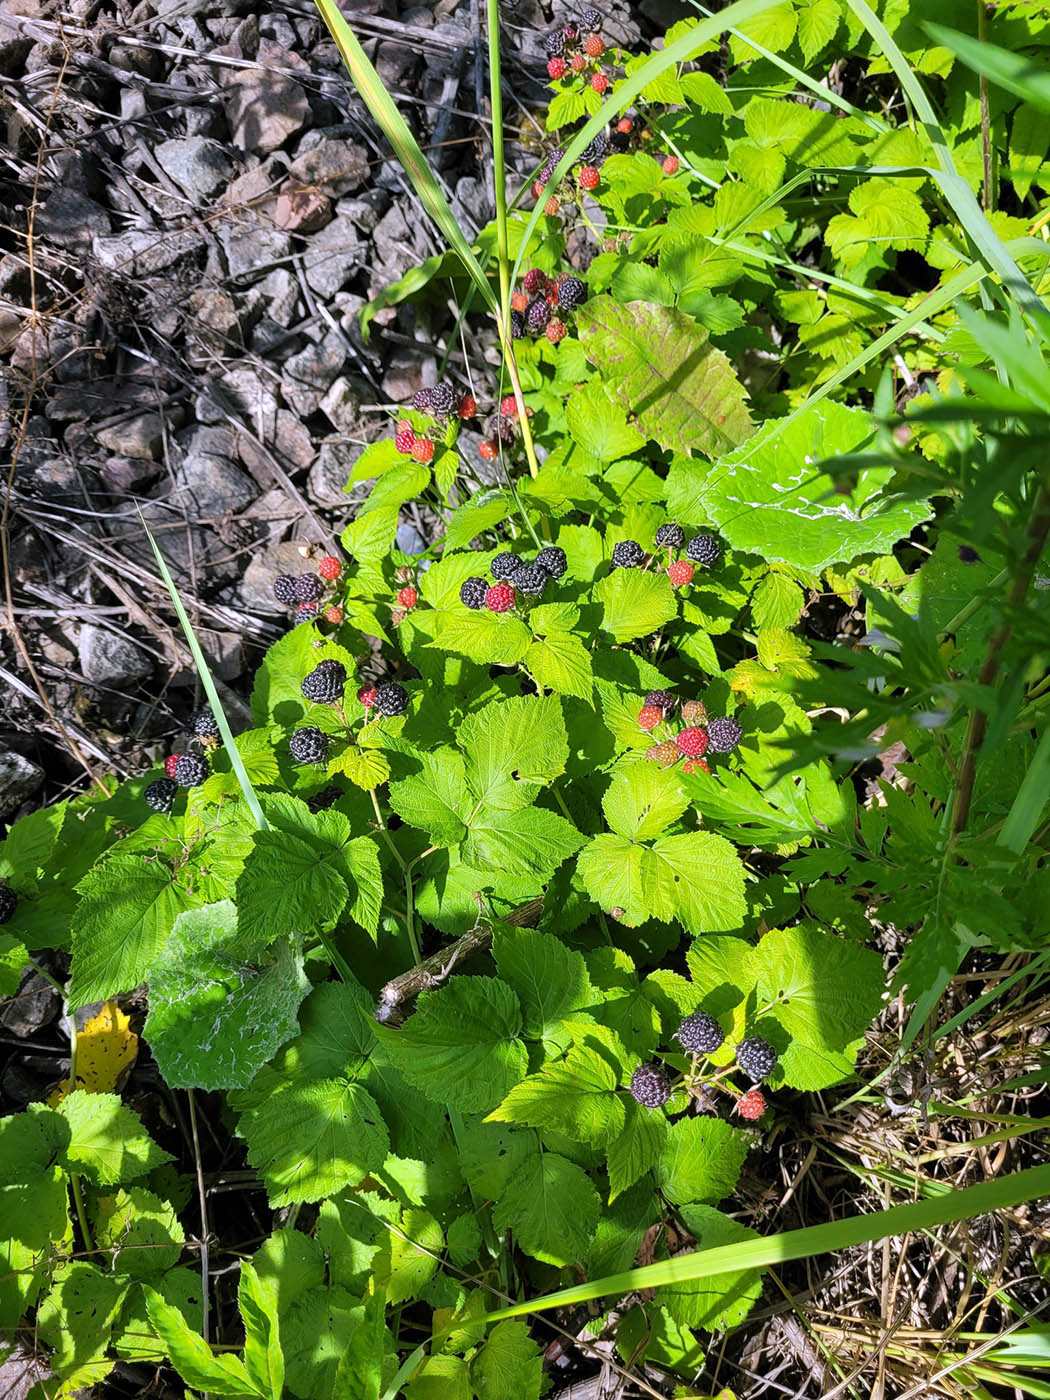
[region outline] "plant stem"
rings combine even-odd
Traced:
[[[506,189],[506,170],[504,150],[498,0],[487,0],[486,9],[488,40],[494,181],[499,289],[499,307],[496,320],[506,367],[514,393],[530,474],[534,479],[538,474],[539,468],[514,353],[510,314],[510,267]]]
[[[95,1245],[85,1209],[80,1174],[76,1172],[70,1171],[70,1184],[76,1213],[85,1250],[90,1253],[95,1251]],[[76,1089],[76,1073],[78,1038],[75,1016],[69,1014],[71,1030],[71,1042],[69,1076],[70,1093]]]
[[[412,863],[407,863],[404,868],[405,876],[406,904],[406,928],[414,965],[421,963],[421,952],[414,928],[414,891],[412,869]]]
[[[188,1089],[187,1093],[191,1130],[196,1168],[200,1216],[201,1220],[200,1257],[202,1300],[202,1337],[206,1343],[209,1339],[209,1264],[208,1241],[209,1230],[207,1217],[206,1196],[200,1149],[194,1090]]]
[[[393,842],[381,813],[376,795],[375,789],[370,789],[369,791],[376,817],[378,828],[383,839],[399,867],[404,871],[406,863]]]
[[[990,135],[990,112],[987,75],[981,73],[979,77],[979,97],[981,120],[981,137],[983,176],[982,189],[982,205],[986,213],[993,208],[993,159]],[[977,17],[978,39],[982,42],[987,42],[987,12],[985,0],[977,0]]]

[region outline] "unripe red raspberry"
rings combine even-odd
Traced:
[[[553,80],[557,80],[563,77],[566,71],[566,65],[564,61],[561,57],[552,57],[547,64],[547,69],[549,77]]]
[[[411,424],[408,424],[406,428],[402,429],[400,424],[394,440],[397,451],[403,454],[411,454],[416,438],[415,432]]]
[[[175,767],[181,755],[174,752],[166,758],[164,767],[166,776],[170,779],[175,777]]]
[[[414,608],[418,599],[417,591],[415,587],[409,585],[402,588],[397,594],[397,600],[402,609],[409,610]]]
[[[570,68],[575,73],[582,72],[587,65],[586,57],[582,54],[578,53],[572,56],[570,60]]]
[[[664,716],[663,711],[660,707],[653,705],[646,705],[641,710],[638,717],[639,727],[650,733],[655,726],[663,721]]]
[[[477,404],[475,398],[470,394],[464,394],[461,399],[458,408],[458,414],[461,420],[469,419],[475,416],[477,409]]]
[[[548,281],[547,275],[540,270],[533,268],[526,272],[523,281],[524,290],[528,295],[532,296],[546,288]]]
[[[421,463],[428,463],[434,458],[434,443],[427,437],[416,437],[412,445],[411,452],[413,459]]]
[[[525,311],[529,302],[528,296],[522,291],[518,291],[512,294],[510,302],[511,309],[521,312]]]
[[[545,333],[546,339],[552,344],[558,344],[564,337],[567,333],[567,327],[560,320],[552,319],[546,328]]]
[[[485,596],[485,606],[488,610],[498,613],[508,612],[514,605],[516,600],[514,590],[508,583],[498,583],[488,589]]]
[[[700,757],[706,752],[709,740],[706,729],[698,726],[692,726],[679,732],[675,739],[677,746],[681,753],[689,757]]]
[[[668,576],[672,586],[676,588],[688,585],[692,581],[695,570],[694,566],[690,561],[680,560],[670,565],[668,569]]]
[[[620,119],[616,126],[616,131],[621,134],[628,134],[633,130],[634,124],[630,118],[625,117]]]
[[[534,199],[538,199],[542,194],[545,187],[545,181],[537,179],[539,180],[534,181],[531,187],[531,192]]]
[[[734,1109],[745,1121],[756,1121],[762,1116],[766,1108],[766,1102],[764,1096],[758,1088],[752,1088],[739,1099]]]
[[[595,166],[583,166],[578,173],[578,182],[581,188],[587,191],[591,191],[597,187],[600,181],[600,172]]]
[[[501,415],[505,417],[518,417],[518,412],[517,403],[513,394],[504,397],[501,402],[500,407]]]
[[[711,769],[705,758],[697,757],[697,758],[689,759],[683,764],[682,769],[683,773],[690,775],[696,772],[702,772],[710,775]]]
[[[366,711],[371,709],[375,704],[376,688],[374,685],[365,685],[360,687],[357,693],[357,698]]]
[[[600,36],[596,34],[589,34],[584,42],[584,50],[587,55],[593,58],[598,58],[604,53],[605,45]]]
[[[706,724],[708,717],[706,706],[700,700],[688,700],[682,703],[681,714],[683,723],[687,726],[693,725]]]
[[[494,460],[498,455],[498,445],[493,439],[485,439],[480,442],[478,449],[479,456],[488,461]]]
[[[671,176],[677,174],[680,166],[679,158],[674,155],[667,155],[662,162],[662,170],[666,175]]]
[[[334,581],[340,577],[342,570],[341,560],[334,556],[325,556],[318,563],[318,573],[321,578],[327,581]]]
[[[548,200],[544,207],[544,212],[547,216],[552,217],[558,214],[560,207],[560,202],[556,196],[551,196]]]
[[[344,613],[341,607],[333,604],[327,607],[323,614],[324,620],[333,625],[337,625],[341,624],[344,618]]]
[[[607,89],[609,85],[609,80],[606,74],[598,72],[592,75],[590,82],[591,89],[602,95]]]

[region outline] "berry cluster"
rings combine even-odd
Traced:
[[[460,590],[460,598],[465,606],[475,611],[485,609],[497,613],[505,613],[515,606],[520,597],[531,602],[539,598],[550,581],[560,579],[567,570],[567,560],[564,550],[557,546],[548,546],[540,551],[532,563],[527,563],[517,555],[508,552],[497,555],[490,564],[490,573],[496,582],[490,586],[484,578],[473,576],[465,580]]]
[[[700,700],[688,700],[681,705],[681,727],[673,734],[653,744],[646,752],[646,758],[665,767],[672,766],[684,757],[683,772],[688,774],[698,771],[711,772],[704,755],[708,752],[721,755],[730,753],[739,744],[743,731],[738,721],[731,717],[709,719],[706,708]],[[677,698],[667,689],[648,692],[638,718],[639,727],[649,733],[669,722],[678,706]]]
[[[443,436],[451,422],[473,418],[478,408],[472,394],[460,394],[443,380],[432,387],[419,389],[413,398],[412,408],[431,417],[434,421],[434,431]],[[394,442],[398,451],[423,464],[432,462],[435,452],[435,441],[430,429],[420,433],[408,418],[400,418],[396,424]]]
[[[637,1103],[649,1109],[657,1109],[667,1104],[677,1087],[682,1087],[697,1105],[708,1107],[713,1104],[712,1092],[726,1087],[734,1098],[733,1110],[747,1121],[757,1121],[765,1111],[766,1101],[761,1091],[754,1086],[741,1095],[734,1089],[721,1083],[726,1071],[714,1075],[700,1068],[700,1061],[718,1051],[726,1041],[725,1033],[717,1019],[705,1011],[696,1011],[683,1019],[672,1037],[691,1058],[691,1064],[679,1084],[673,1084],[665,1067],[659,1063],[641,1064],[634,1070],[628,1090]],[[761,1037],[752,1035],[741,1040],[735,1047],[735,1066],[755,1085],[768,1078],[777,1064],[778,1054],[774,1047]]]
[[[600,168],[609,152],[609,139],[604,131],[600,131],[580,154],[575,173],[575,183],[571,177],[563,179],[547,197],[544,207],[545,214],[552,217],[558,214],[563,203],[581,202],[583,193],[590,193],[598,187],[601,179]],[[531,188],[533,198],[537,200],[541,197],[554,171],[564,155],[563,148],[555,148],[548,155],[539,170]]]
[[[273,592],[276,599],[286,607],[296,609],[295,625],[316,620],[319,615],[332,624],[340,624],[343,619],[342,609],[337,605],[331,603],[322,610],[320,606],[326,591],[338,581],[342,573],[343,564],[336,556],[326,555],[318,561],[316,573],[304,573],[297,576],[279,574],[273,581]]]
[[[609,85],[609,78],[602,68],[600,61],[605,52],[606,46],[599,32],[602,26],[602,16],[598,10],[589,8],[580,15],[579,22],[572,21],[549,33],[544,40],[544,48],[547,55],[547,72],[552,82],[559,82],[567,77],[573,81],[581,77],[599,94],[604,93]]]
[[[706,532],[699,532],[686,541],[684,529],[678,523],[669,521],[658,527],[654,537],[654,548],[667,551],[667,575],[673,588],[685,587],[692,582],[697,564],[712,569],[721,557],[721,545],[716,535]],[[676,553],[684,547],[686,558],[680,558]]]
[[[566,320],[588,297],[587,283],[569,273],[563,273],[551,278],[535,267],[525,274],[521,288],[515,291],[511,298],[511,329],[514,338],[543,336],[553,345],[558,344],[568,332]]]

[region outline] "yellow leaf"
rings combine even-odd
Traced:
[[[137,1058],[138,1037],[130,1028],[130,1018],[122,1012],[115,1001],[106,1001],[97,1015],[86,1021],[76,1038],[75,1085],[64,1078],[48,1100],[48,1106],[55,1107],[74,1088],[95,1093],[114,1092]]]

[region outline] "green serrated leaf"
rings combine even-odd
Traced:
[[[577,313],[578,331],[589,359],[602,370],[607,390],[628,414],[634,414],[641,440],[648,437],[670,450],[684,452],[696,449],[714,456],[743,442],[753,431],[742,386],[725,355],[710,343],[707,332],[681,311],[638,301],[624,304],[602,295],[585,303]]]
[[[389,1058],[406,1080],[438,1103],[467,1112],[489,1112],[524,1075],[526,1068],[525,1048],[518,1038],[521,1030],[521,1012],[516,996],[507,985],[489,977],[456,977],[445,986],[420,995],[416,1011],[400,1031],[378,1029],[379,1036]]]
[[[498,1231],[512,1230],[519,1246],[538,1260],[560,1266],[567,1265],[585,1253],[601,1209],[599,1196],[582,1168],[554,1153],[531,1154],[510,1178],[493,1211],[493,1223]]]

